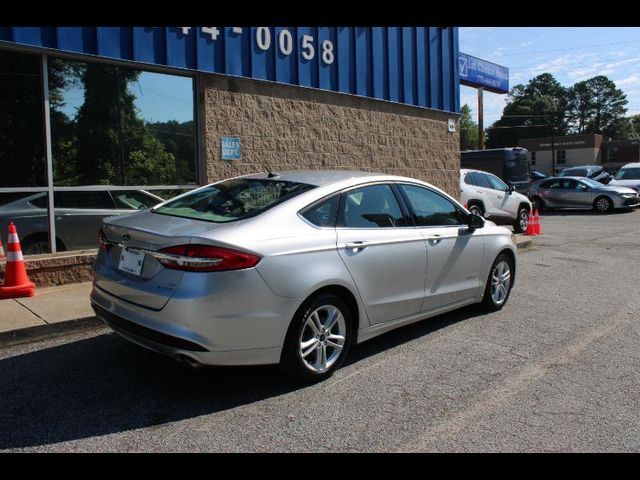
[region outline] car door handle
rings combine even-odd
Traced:
[[[499,195],[496,197],[499,199],[503,199],[503,196]]]
[[[363,241],[353,241],[351,242],[346,242],[345,247],[345,248],[349,249],[358,250],[364,250],[368,245],[369,247],[369,242]]]
[[[485,192],[481,191],[476,191],[476,193],[477,193],[481,194]]]
[[[435,235],[432,235],[427,238],[430,243],[434,245],[438,244],[443,238],[441,235],[433,234]]]

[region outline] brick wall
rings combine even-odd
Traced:
[[[336,93],[249,80],[222,77],[215,75],[202,75],[199,79],[199,101],[204,102],[202,124],[204,139],[201,152],[203,181],[210,182],[232,176],[263,171],[265,163],[274,171],[296,169],[344,169],[370,171],[414,177],[434,184],[457,198],[459,194],[459,131],[450,134],[447,127],[448,118],[458,119],[456,114],[414,107]],[[221,161],[220,137],[225,135],[241,137],[241,160]]]

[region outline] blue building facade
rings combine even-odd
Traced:
[[[173,27],[67,27],[0,27],[0,42],[8,42],[20,45],[188,70],[238,76],[339,92],[452,112],[460,111],[458,60],[458,31],[456,27]]]

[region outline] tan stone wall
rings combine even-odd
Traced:
[[[371,99],[305,88],[204,74],[199,79],[199,101],[204,102],[202,123],[204,140],[201,151],[203,182],[209,182],[233,176],[263,171],[265,163],[273,171],[299,169],[342,169],[370,171],[413,177],[432,183],[458,198],[460,158],[459,149],[459,128],[454,134],[448,131],[447,124],[448,118],[458,119],[456,114],[419,108]],[[225,135],[241,137],[241,161],[221,161],[220,137]]]
[[[33,282],[37,287],[46,287],[91,281],[93,277],[92,268],[96,258],[97,249],[72,252],[62,252],[55,254],[33,255],[25,257],[25,266],[29,280]],[[0,284],[4,283],[4,272],[6,268],[6,259],[3,258],[0,262]]]

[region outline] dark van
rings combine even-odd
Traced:
[[[531,183],[530,176],[530,170],[528,156],[528,150],[524,148],[515,147],[511,148],[505,148],[482,150],[461,151],[461,168],[479,170],[491,173],[499,177],[509,185],[514,187],[518,192],[527,195]]]

